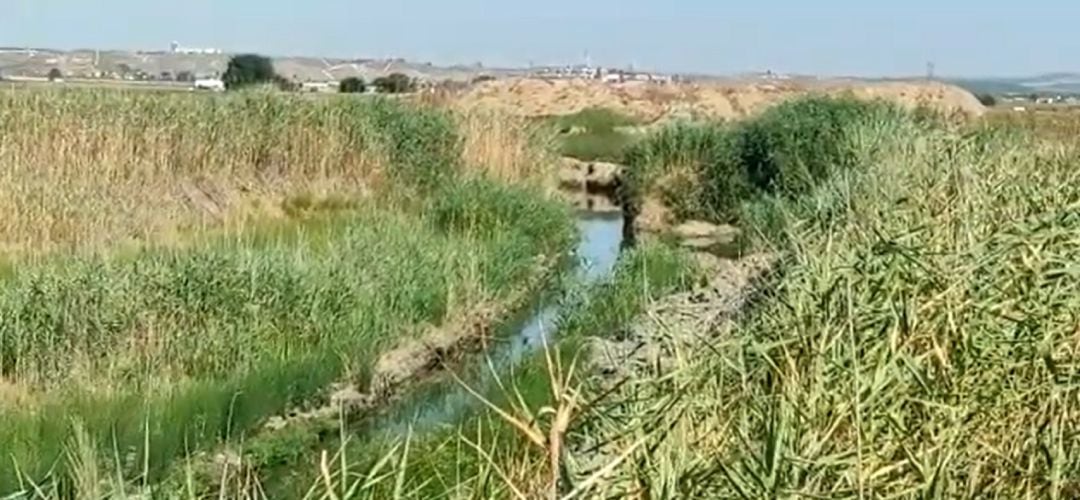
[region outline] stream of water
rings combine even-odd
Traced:
[[[486,352],[472,357],[460,372],[471,374],[467,383],[481,394],[493,382],[491,373],[504,374],[542,347],[545,339],[552,341],[565,306],[559,297],[551,297],[538,303],[526,318],[513,326],[512,333]],[[415,434],[442,425],[456,423],[464,412],[482,403],[453,381],[445,381],[408,399],[402,405],[380,419],[374,428],[386,433],[401,435],[410,428]],[[623,241],[623,216],[618,213],[581,212],[577,222],[580,238],[576,250],[578,262],[575,271],[576,279],[585,284],[592,284],[611,275],[619,256]]]

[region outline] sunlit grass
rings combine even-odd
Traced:
[[[178,459],[245,439],[270,416],[325,395],[331,382],[347,380],[363,388],[379,353],[473,309],[497,308],[528,293],[559,264],[573,234],[570,213],[534,185],[542,166],[528,160],[547,157],[524,124],[480,142],[466,126],[469,118],[389,100],[306,99],[261,93],[214,96],[87,91],[19,90],[0,96],[0,127],[6,139],[0,157],[11,216],[0,222],[5,264],[0,279],[0,367],[0,493],[40,487],[43,495],[65,496],[95,482],[130,486],[150,485],[173,473]],[[248,196],[265,203],[236,222],[229,215],[246,206]],[[466,163],[480,158],[481,150],[492,154],[483,164]],[[119,235],[131,235],[139,244],[123,245]]]

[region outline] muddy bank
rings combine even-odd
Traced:
[[[540,258],[536,264],[537,270],[518,292],[503,302],[479,304],[438,326],[427,326],[419,337],[401,342],[398,346],[382,354],[375,363],[368,383],[364,385],[352,380],[343,380],[330,387],[323,398],[269,419],[263,428],[269,431],[277,431],[294,424],[320,420],[333,422],[342,418],[349,419],[361,418],[388,406],[401,397],[409,387],[420,382],[470,354],[481,351],[487,346],[500,319],[510,316],[510,312],[524,307],[557,272],[558,263],[549,258]]]
[[[614,200],[618,190],[622,183],[624,167],[614,163],[599,161],[585,161],[564,157],[560,162],[558,174],[560,188],[570,191],[583,191],[596,195],[604,195]]]
[[[642,370],[654,373],[668,369],[673,365],[675,352],[686,347],[692,349],[728,331],[734,320],[756,293],[776,262],[775,256],[763,253],[750,255],[737,259],[722,258],[709,253],[701,252],[693,254],[706,279],[703,284],[689,291],[672,294],[656,300],[630,327],[618,332],[601,332],[606,335],[590,338],[591,358],[598,374],[612,383],[639,374]]]
[[[706,279],[704,283],[688,291],[671,294],[657,299],[627,327],[614,332],[601,332],[586,341],[590,369],[587,381],[592,397],[597,397],[589,410],[604,414],[606,406],[620,404],[614,401],[634,392],[637,384],[667,379],[687,363],[687,358],[707,351],[711,345],[734,333],[737,320],[764,287],[777,262],[776,256],[768,254],[755,254],[736,259],[721,258],[709,253],[699,252],[694,255]],[[626,449],[603,433],[574,433],[567,447],[567,455],[573,458],[572,474],[580,478],[589,476],[613,462]],[[580,415],[579,420],[590,420],[590,415]],[[611,415],[604,415],[599,420],[608,420]]]

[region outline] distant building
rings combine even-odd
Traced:
[[[223,81],[219,79],[196,79],[193,85],[193,89],[198,90],[203,90],[219,92],[227,90]]]
[[[170,53],[174,54],[193,55],[216,55],[223,54],[222,49],[210,48],[196,48],[184,47],[179,44],[179,42],[173,41],[170,45]]]
[[[320,92],[324,93],[336,91],[337,82],[301,82],[301,90],[305,92],[311,92],[313,93]]]

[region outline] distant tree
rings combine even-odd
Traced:
[[[344,93],[362,93],[366,91],[366,85],[363,79],[356,77],[347,77],[340,82],[339,87],[339,92]]]
[[[403,93],[412,91],[415,87],[415,82],[406,75],[399,73],[393,73],[387,76],[377,78],[373,81],[373,85],[377,88],[379,92],[386,93]]]
[[[52,68],[48,73],[48,77],[49,81],[55,81],[63,79],[63,75],[61,71],[57,68]]]
[[[171,72],[169,71],[162,71],[159,76],[159,79],[163,81],[171,81],[173,80],[173,76]]]
[[[280,75],[275,75],[271,82],[280,90],[288,92],[294,92],[301,89],[301,85],[295,80],[284,77]]]
[[[483,75],[479,75],[472,79],[471,84],[477,84],[489,81],[492,81],[496,79],[494,76],[485,74]]]
[[[997,101],[995,97],[992,94],[986,93],[981,94],[977,95],[978,100],[985,106],[990,107],[996,105]]]
[[[277,75],[270,59],[264,56],[253,54],[241,54],[233,57],[228,64],[222,80],[229,91],[253,85],[270,83],[281,84],[284,79]]]
[[[194,75],[191,71],[181,71],[176,74],[176,81],[183,82],[191,82],[195,80]]]

